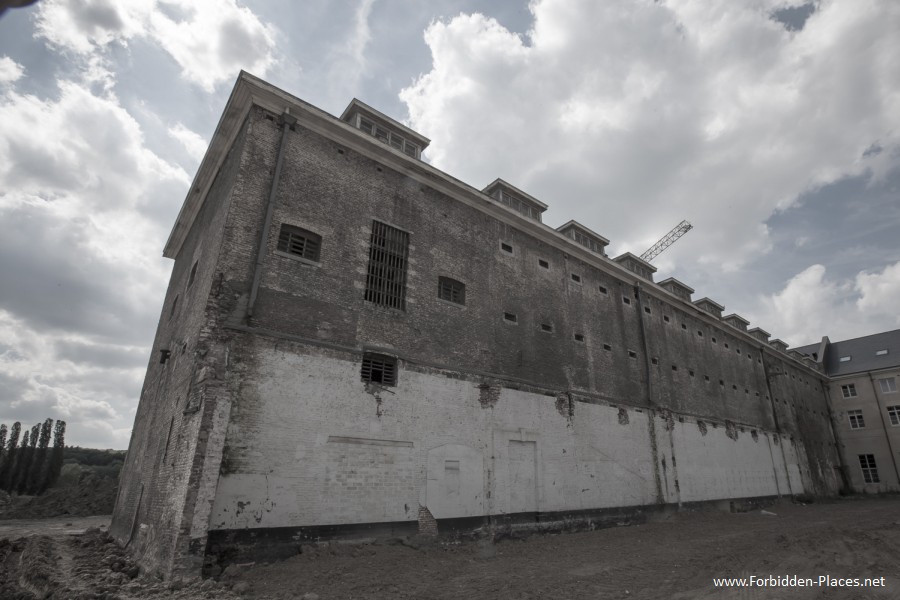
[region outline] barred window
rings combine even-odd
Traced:
[[[405,310],[405,300],[409,235],[408,233],[380,222],[373,220],[364,300],[397,309]]]
[[[865,483],[880,483],[880,479],[878,473],[874,455],[870,454],[858,455],[863,477]]]
[[[465,284],[450,278],[441,276],[438,283],[438,298],[461,305],[465,305]]]
[[[286,224],[282,224],[281,227],[278,240],[277,250],[301,257],[311,261],[318,262],[319,260],[321,243],[321,236],[306,230]]]
[[[388,356],[372,353],[365,353],[363,357],[361,372],[361,381],[369,383],[377,383],[386,386],[395,386],[397,381],[397,363],[395,358]]]

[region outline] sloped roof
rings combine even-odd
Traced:
[[[818,357],[823,364],[826,374],[830,376],[839,376],[868,371],[900,367],[900,329],[828,344],[824,357]],[[811,356],[819,350],[820,344],[809,344],[792,349],[804,354]],[[841,362],[840,358],[850,356],[850,361]],[[887,354],[877,355],[876,352],[887,350]]]

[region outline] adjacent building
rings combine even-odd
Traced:
[[[900,378],[900,329],[833,343],[825,336],[820,343],[796,348],[797,352],[812,360],[829,376],[828,389],[838,435],[852,488],[859,492],[900,491],[900,394],[897,389]]]
[[[430,140],[356,99],[338,119],[254,77],[241,73],[163,252],[174,264],[122,474],[111,532],[135,549],[146,565],[167,575],[228,562],[291,555],[302,542],[339,538],[526,529],[588,528],[639,521],[651,513],[691,504],[835,492],[841,487],[841,464],[827,403],[827,376],[815,362],[793,353],[738,316],[722,319],[723,306],[708,298],[692,302],[693,288],[672,278],[654,283],[655,267],[629,252],[611,260],[604,251],[610,240],[573,220],[556,230],[541,221],[547,205],[501,178],[476,189],[420,159]]]

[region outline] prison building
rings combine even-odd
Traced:
[[[430,140],[356,99],[338,119],[249,74],[240,74],[163,252],[174,264],[122,474],[111,532],[138,553],[146,567],[168,576],[237,561],[292,555],[300,543],[342,538],[590,528],[645,520],[649,514],[693,504],[833,493],[841,486],[840,460],[827,407],[826,376],[812,364],[720,318],[723,307],[708,299],[691,302],[692,288],[672,278],[654,284],[655,267],[629,252],[611,260],[604,251],[608,239],[573,220],[556,230],[542,222],[545,204],[500,177],[479,190],[421,160]]]

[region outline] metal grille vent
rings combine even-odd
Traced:
[[[397,379],[397,368],[396,359],[388,356],[370,353],[366,353],[363,357],[361,372],[361,380],[368,383],[377,383],[386,386],[395,386]]]

